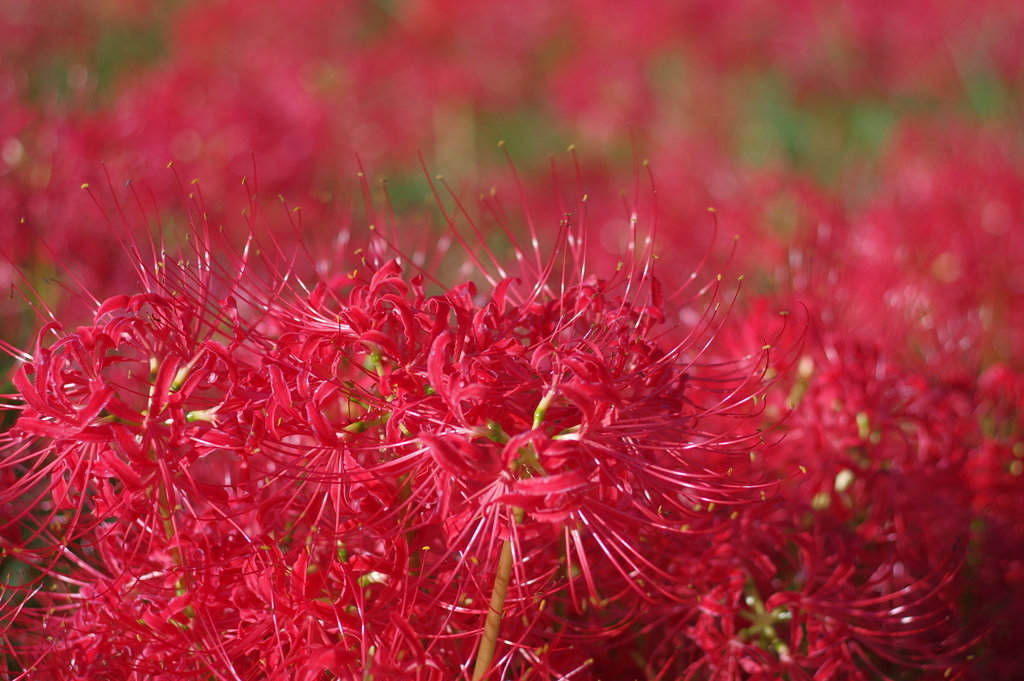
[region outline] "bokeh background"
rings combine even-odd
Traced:
[[[1022,344],[1024,279],[1021,112],[1024,8],[1011,0],[918,0],[903,3],[806,0],[784,3],[750,0],[623,3],[583,0],[574,2],[421,0],[329,1],[2,0],[0,7],[0,227],[7,256],[41,275],[57,273],[39,235],[70,265],[84,260],[86,286],[108,281],[117,258],[102,238],[104,221],[80,185],[104,186],[102,163],[118,188],[130,180],[150,191],[165,221],[182,211],[182,196],[167,163],[173,161],[185,183],[199,177],[210,209],[237,212],[239,178],[253,174],[253,153],[263,189],[303,208],[308,226],[359,208],[356,154],[372,178],[387,176],[392,200],[400,212],[421,210],[429,193],[416,151],[421,150],[430,174],[441,173],[468,195],[509,179],[497,142],[504,139],[528,187],[549,188],[548,157],[576,144],[590,197],[613,205],[633,183],[631,133],[658,183],[662,242],[677,258],[697,258],[709,243],[706,207],[715,206],[723,235],[742,235],[734,269],[768,290],[793,285],[793,244],[819,244],[823,228],[852,278],[875,288],[880,270],[907,276],[875,293],[895,296],[919,318],[953,309],[965,321],[953,323],[944,342],[968,329],[983,361],[1018,361]],[[594,225],[611,251],[619,247],[621,223]]]

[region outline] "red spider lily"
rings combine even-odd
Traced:
[[[272,674],[314,679],[326,669],[343,678],[371,671],[397,678],[578,673],[629,666],[579,652],[600,639],[631,646],[649,635],[671,643],[648,647],[647,674],[733,678],[783,673],[799,678],[935,665],[959,666],[965,649],[955,605],[961,587],[949,537],[964,534],[970,516],[943,512],[943,505],[970,508],[957,474],[966,462],[967,389],[908,373],[871,345],[828,336],[802,360],[787,400],[800,403],[769,470],[809,469],[775,498],[774,476],[740,464],[762,445],[760,399],[795,355],[771,349],[787,343],[785,327],[760,340],[761,317],[750,315],[736,335],[706,306],[685,329],[664,328],[674,313],[653,272],[652,245],[637,242],[638,214],[628,216],[630,249],[623,265],[604,281],[587,271],[586,206],[559,219],[554,254],[543,258],[530,216],[532,250],[514,249],[520,276],[512,277],[492,249],[477,255],[458,230],[457,218],[482,233],[458,200],[449,226],[491,296],[481,297],[472,281],[444,289],[429,270],[407,279],[400,239],[381,235],[364,247],[360,266],[314,285],[303,282],[303,249],[272,233],[257,238],[258,202],[251,198],[249,234],[239,255],[231,255],[197,197],[196,220],[177,259],[153,242],[154,265],[133,261],[141,291],[92,302],[93,321],[71,333],[49,323],[14,377],[21,416],[5,442],[2,544],[21,576],[4,600],[8,646],[18,665],[51,674],[222,674],[227,678]],[[768,418],[782,418],[777,394],[768,398]],[[506,224],[499,204],[485,200],[500,225]]]
[[[643,537],[689,532],[687,523],[715,509],[759,500],[773,483],[742,472],[751,447],[761,442],[753,423],[772,360],[759,347],[738,361],[705,361],[706,349],[720,322],[712,307],[683,335],[663,330],[666,298],[652,270],[650,243],[605,281],[586,272],[586,212],[560,220],[554,254],[517,251],[521,277],[510,277],[489,249],[490,270],[468,249],[466,253],[493,292],[482,301],[471,282],[428,297],[423,276],[406,279],[383,236],[368,246],[360,266],[343,279],[306,286],[281,238],[250,235],[241,255],[224,258],[199,202],[196,221],[177,260],[153,242],[154,264],[133,263],[142,290],[94,302],[94,323],[67,334],[56,321],[42,327],[35,352],[13,377],[21,402],[18,423],[9,433],[2,468],[12,483],[0,496],[8,513],[3,543],[25,577],[6,606],[13,614],[10,649],[23,666],[88,675],[108,668],[149,675],[214,672],[230,679],[267,670],[299,677],[319,665],[339,675],[373,669],[425,678],[466,674],[475,655],[477,679],[490,669],[547,669],[549,654],[622,631],[641,615],[636,604],[677,598],[671,586],[677,579]],[[250,231],[260,212],[252,198]],[[626,223],[635,236],[637,214]]]
[[[406,279],[399,240],[381,235],[363,248],[360,266],[313,286],[303,281],[303,251],[280,235],[257,236],[258,201],[251,199],[249,234],[239,255],[217,248],[225,236],[198,218],[176,259],[158,242],[153,266],[133,261],[141,291],[92,302],[93,322],[70,333],[50,322],[14,377],[20,419],[5,439],[2,546],[19,576],[1,601],[9,664],[55,677],[114,675],[318,678],[326,671],[345,679],[370,672],[391,678],[565,677],[642,668],[651,677],[859,677],[905,667],[960,667],[968,645],[960,634],[958,551],[949,541],[970,519],[911,501],[925,480],[938,500],[963,501],[955,476],[964,461],[963,401],[956,391],[929,391],[928,381],[902,373],[868,347],[836,341],[797,373],[789,398],[803,407],[782,426],[788,433],[766,474],[757,425],[779,405],[765,390],[794,359],[784,324],[767,343],[750,332],[761,320],[751,315],[738,335],[705,307],[685,329],[664,328],[674,314],[653,272],[650,243],[636,251],[637,213],[627,216],[632,245],[623,266],[604,281],[586,270],[586,204],[559,219],[554,255],[515,248],[519,277],[511,277],[492,249],[476,255],[459,231],[456,217],[482,232],[465,209],[447,219],[490,297],[470,282],[444,289],[428,271]],[[596,640],[645,652],[640,662],[590,653]],[[825,505],[814,487],[835,478],[837,498]],[[779,488],[775,481],[799,465],[810,473]],[[857,480],[839,490],[838,479],[848,469]]]
[[[57,260],[100,300],[49,285],[36,304],[48,325],[13,375],[18,426],[0,438],[1,669],[11,677],[439,678],[670,678],[853,678],[959,670],[973,633],[993,628],[979,673],[1011,677],[1021,665],[1014,615],[1022,611],[1020,385],[1006,366],[969,379],[979,353],[1014,363],[1019,333],[1019,164],[987,132],[936,163],[906,133],[880,185],[894,190],[849,215],[817,188],[732,176],[716,146],[759,147],[733,138],[764,115],[815,131],[814,137],[787,134],[786,159],[832,138],[857,138],[855,121],[880,103],[850,99],[865,93],[954,102],[976,86],[1013,93],[1020,71],[1020,12],[1007,0],[872,7],[870,3],[652,2],[626,14],[593,0],[570,7],[435,0],[397,4],[296,2],[286,17],[260,0],[192,4],[176,15],[168,60],[97,102],[93,71],[74,66],[63,96],[39,80],[51,4],[16,3],[0,27],[0,144],[2,247],[36,282]],[[196,216],[177,257],[162,243],[129,243],[130,268],[62,189],[106,156],[119,177],[139,177],[158,157],[194,163],[219,200],[256,148],[281,191],[319,196],[338,174],[339,149],[381,158],[433,135],[437,164],[473,167],[472,128],[522,113],[522,103],[553,115],[550,135],[582,130],[590,144],[615,145],[626,118],[676,152],[692,183],[671,182],[675,203],[748,202],[741,272],[803,297],[815,326],[796,375],[785,332],[744,309],[739,335],[723,323],[713,300],[730,297],[717,281],[684,304],[694,236],[678,218],[649,248],[636,233],[650,218],[608,218],[589,231],[584,204],[531,223],[531,247],[496,248],[485,219],[470,221],[459,191],[441,201],[460,209],[431,255],[423,238],[374,214],[378,235],[341,263],[276,232],[257,237],[258,205],[249,205],[249,231],[219,235],[219,201],[174,206],[175,182],[157,182],[152,200],[165,217]],[[749,104],[754,70],[794,88],[783,100]],[[457,277],[443,271],[445,240],[463,243],[466,265]],[[597,241],[629,244],[621,272],[596,253]],[[72,9],[76,27],[117,4]],[[503,229],[510,223],[495,198],[481,210]],[[78,60],[90,51],[92,27],[74,33]],[[6,335],[34,326],[5,312]],[[54,249],[40,249],[31,231],[44,230]],[[693,161],[694,146],[717,167]]]
[[[812,519],[811,509],[780,496],[766,503],[750,506],[711,521],[703,532],[705,542],[681,541],[672,555],[672,570],[687,582],[677,602],[659,604],[646,616],[643,627],[620,645],[638,648],[633,675],[642,669],[648,678],[698,678],[731,679],[791,677],[800,679],[871,678],[872,673],[886,679],[910,666],[937,669],[941,674],[963,671],[971,641],[959,635],[960,626],[949,617],[957,611],[949,602],[963,549],[951,549],[933,572],[915,575],[844,528]]]
[[[963,481],[971,490],[974,515],[974,538],[981,554],[974,566],[980,611],[993,626],[990,659],[984,661],[983,673],[1010,679],[1024,661],[1019,630],[1013,624],[1024,603],[1024,563],[1020,558],[1020,548],[1024,543],[1024,525],[1021,521],[1022,495],[1022,474],[1024,470],[1024,425],[1021,420],[1024,409],[1024,378],[1005,365],[997,364],[987,369],[978,379],[978,397],[975,416],[979,427],[979,442],[965,465]]]
[[[816,323],[796,370],[784,379],[790,389],[771,392],[766,415],[793,409],[776,431],[780,438],[768,463],[784,471],[797,464],[807,472],[784,483],[779,494],[792,518],[792,527],[766,525],[766,532],[789,537],[803,552],[795,570],[780,569],[778,577],[757,585],[759,594],[776,593],[776,605],[788,599],[806,610],[825,608],[814,617],[830,622],[827,650],[845,649],[848,660],[862,659],[891,676],[899,665],[945,665],[965,672],[1006,676],[1013,656],[1002,649],[976,670],[966,671],[973,646],[982,639],[1005,646],[1013,638],[992,615],[1016,599],[1017,588],[1001,577],[999,556],[1016,551],[1015,523],[997,519],[1013,500],[1012,448],[1016,438],[1015,375],[1005,366],[993,368],[979,384],[955,368],[939,372],[900,348],[889,348],[884,339],[863,337],[841,318]],[[844,589],[822,601],[777,591],[786,584],[786,575],[811,570],[813,555],[838,557],[829,569]],[[832,675],[844,668],[825,652],[798,660],[806,666],[830,665]],[[755,553],[734,538],[723,543],[743,555]],[[760,549],[776,563],[793,561],[786,553]],[[809,547],[807,542],[828,541],[828,549]],[[1005,584],[997,596],[987,584]],[[876,593],[866,597],[855,592],[862,588]],[[999,456],[990,437],[1001,441]],[[992,540],[991,548],[982,549],[980,542]],[[759,325],[754,316],[744,323]],[[1003,571],[1012,561],[1001,560]],[[810,635],[804,623],[801,636]]]

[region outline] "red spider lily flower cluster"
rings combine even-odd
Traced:
[[[698,595],[665,549],[692,536],[719,509],[758,503],[777,485],[742,464],[761,441],[755,397],[783,368],[761,344],[732,362],[703,357],[722,317],[715,304],[684,333],[665,324],[679,291],[665,293],[653,271],[650,245],[604,279],[586,270],[586,221],[563,216],[551,254],[517,250],[518,277],[508,275],[500,259],[487,250],[489,268],[471,255],[490,293],[481,297],[471,280],[428,296],[425,274],[407,277],[382,236],[367,245],[358,268],[310,286],[298,281],[294,256],[276,239],[260,244],[253,233],[239,256],[227,256],[206,218],[195,222],[179,259],[154,242],[154,264],[134,263],[141,290],[94,302],[93,323],[70,330],[50,321],[14,376],[19,416],[3,447],[3,554],[14,566],[3,597],[7,665],[52,678],[210,674],[230,679],[263,675],[444,678],[500,673],[566,674],[589,665],[588,644],[633,629],[651,604],[691,600]],[[253,199],[251,230],[261,209]],[[636,234],[636,214],[625,225]]]
[[[0,13],[0,327],[6,385],[0,407],[0,670],[3,678],[712,679],[1020,678],[1024,663],[1024,516],[1024,167],[1016,103],[1024,89],[1024,18],[1019,1],[651,0],[626,9],[604,0],[526,1],[211,0],[205,3],[12,1]],[[507,135],[531,157],[574,140],[608,158],[624,157],[630,131],[651,153],[664,190],[622,210],[617,167],[588,163],[578,181],[591,195],[572,207],[535,171],[507,183],[528,211],[519,231],[498,201],[507,180],[480,155],[477,143]],[[423,182],[399,157],[419,145],[439,170],[501,188],[471,207],[466,184],[427,201],[456,207],[442,236],[405,212]],[[390,175],[395,207],[351,230],[341,183],[359,170],[353,151]],[[242,229],[227,214],[254,152],[266,187],[302,202],[295,230],[251,197]],[[707,275],[708,204],[737,239],[723,280]],[[163,169],[168,160],[202,180],[207,200]],[[124,191],[78,192],[105,175],[134,180]],[[661,216],[655,248],[642,234]],[[742,273],[745,295],[734,300],[731,281]]]
[[[92,321],[71,331],[55,320],[44,325],[14,375],[16,422],[3,438],[0,545],[9,571],[0,603],[6,671],[32,678],[506,678],[650,677],[655,678],[858,678],[905,668],[958,670],[970,648],[956,607],[964,550],[884,494],[905,482],[844,486],[865,497],[849,511],[803,489],[835,474],[819,452],[848,449],[865,426],[808,412],[788,426],[772,389],[798,357],[802,332],[754,314],[738,327],[724,325],[720,276],[694,294],[661,285],[652,240],[636,237],[643,219],[635,210],[622,221],[630,242],[624,261],[603,276],[587,269],[587,200],[552,220],[553,245],[545,256],[538,222],[529,217],[531,247],[523,250],[509,230],[513,258],[471,247],[455,224],[460,219],[482,233],[465,209],[447,219],[475,275],[448,287],[405,255],[396,229],[373,230],[353,269],[319,267],[314,284],[303,269],[304,244],[273,233],[257,236],[262,210],[251,196],[248,239],[237,252],[196,203],[196,218],[176,258],[164,242],[132,243],[129,253],[153,251],[153,262],[133,261],[139,290],[92,302]],[[796,435],[774,445],[764,428],[779,421]],[[813,390],[801,359],[802,391],[829,399],[828,383]],[[500,226],[508,220],[495,197],[482,200]],[[892,523],[918,523],[925,539],[891,529]]]

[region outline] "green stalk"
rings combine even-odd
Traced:
[[[482,637],[476,659],[473,677],[473,681],[479,681],[485,674],[492,664],[496,651],[498,635],[503,613],[507,590],[510,579],[513,561],[511,538],[504,541],[492,592],[491,599]]]
[[[480,681],[491,667],[495,656],[500,625],[503,618],[505,601],[513,563],[512,536],[510,531],[510,538],[504,541],[496,573],[489,607],[475,663],[472,681]],[[519,452],[520,456],[511,463],[511,470],[514,474],[524,463],[540,475],[547,475],[540,462],[532,443]],[[547,409],[556,394],[550,391],[541,401],[534,413],[534,430],[541,426]],[[485,436],[499,443],[507,442],[509,438],[498,423],[491,421],[488,425],[489,432]],[[512,507],[514,524],[522,523],[524,515],[523,509]]]

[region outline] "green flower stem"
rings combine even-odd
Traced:
[[[474,668],[473,681],[480,681],[492,665],[497,646],[497,641],[501,622],[503,618],[505,601],[513,564],[512,537],[510,532],[509,538],[503,542],[502,550],[497,569],[487,616]],[[514,525],[522,522],[524,517],[524,511],[520,508],[513,508]]]
[[[511,538],[504,541],[492,592],[491,599],[483,633],[477,655],[473,676],[473,681],[480,681],[491,666],[495,655],[499,630],[503,614],[505,600],[513,563],[512,543]]]

